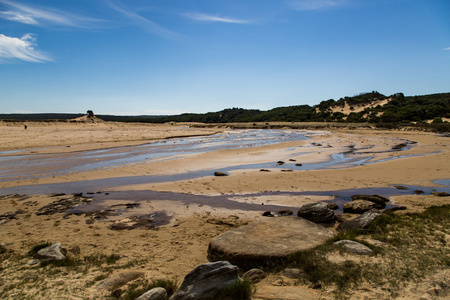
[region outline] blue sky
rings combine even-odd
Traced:
[[[142,114],[176,114],[186,112],[208,112],[237,107],[267,110],[275,107],[306,104],[313,105],[323,101],[375,90],[387,95],[399,92],[410,95],[450,92],[450,1],[446,0],[128,0],[0,0],[0,113],[45,112],[63,112],[84,113],[91,109],[97,114],[137,115]]]

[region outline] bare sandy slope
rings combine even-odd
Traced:
[[[294,159],[299,163],[324,161],[332,154],[348,150],[351,145],[356,148],[373,144],[374,161],[410,154],[429,154],[401,158],[345,169],[284,172],[277,168],[268,173],[257,170],[237,171],[226,177],[211,176],[183,181],[127,186],[122,190],[144,190],[165,191],[204,195],[234,194],[235,201],[298,206],[309,202],[325,200],[329,198],[306,196],[296,197],[288,196],[244,198],[238,195],[266,191],[301,191],[328,190],[395,185],[420,185],[433,186],[433,179],[448,179],[450,175],[449,138],[430,133],[368,130],[358,131],[342,131],[322,133],[309,140],[249,149],[225,150],[186,157],[163,162],[145,163],[111,169],[29,180],[0,182],[1,188],[40,183],[71,182],[83,180],[140,175],[160,175],[175,174],[207,168],[212,169],[233,165]],[[177,278],[181,281],[184,275],[198,264],[207,262],[206,251],[211,238],[232,228],[261,218],[259,213],[236,210],[219,210],[207,205],[185,206],[174,202],[170,206],[156,200],[142,206],[150,212],[163,210],[174,217],[170,225],[157,229],[112,230],[107,227],[126,216],[113,217],[92,222],[90,217],[57,213],[53,215],[35,215],[39,208],[66,196],[52,197],[40,195],[23,198],[9,195],[0,199],[0,214],[19,212],[15,218],[5,220],[0,226],[0,240],[2,246],[24,255],[32,246],[44,241],[59,242],[68,250],[79,249],[79,257],[97,254],[117,254],[122,257],[119,262],[125,264],[133,260],[138,263],[125,269],[114,270],[113,274],[131,270],[143,271],[146,278]],[[156,139],[216,133],[219,129],[188,128],[183,125],[159,125],[104,123],[30,123],[25,131],[23,124],[0,122],[1,151],[25,149],[38,153],[48,153],[86,150],[140,144]],[[34,290],[40,298],[95,299],[102,293],[86,283],[94,281],[101,271],[92,270],[82,275],[70,272],[46,279],[45,288],[29,287],[25,289],[29,296]],[[23,282],[23,278],[36,275],[40,269],[26,265],[30,259],[24,258],[17,264],[10,263],[10,268],[3,266],[0,286],[7,287],[12,282]],[[394,199],[400,204],[417,207],[422,200],[426,205],[447,203],[447,198],[412,196]],[[405,140],[418,142],[410,150],[399,152],[384,152]],[[318,297],[318,292],[309,290]]]

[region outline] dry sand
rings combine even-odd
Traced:
[[[121,190],[141,190],[166,191],[199,195],[212,195],[231,194],[237,202],[274,204],[298,207],[306,203],[327,200],[327,197],[300,196],[245,197],[240,194],[268,191],[321,191],[368,187],[380,187],[392,185],[414,185],[435,186],[433,180],[450,178],[450,165],[449,138],[432,133],[368,130],[340,130],[332,132],[322,132],[309,140],[247,149],[225,150],[195,155],[163,162],[143,163],[109,169],[27,180],[16,180],[0,182],[1,188],[35,184],[69,182],[126,176],[179,174],[189,170],[213,169],[233,165],[294,159],[300,163],[314,162],[326,160],[330,154],[341,152],[353,145],[357,148],[366,145],[374,145],[374,163],[350,168],[327,170],[283,172],[278,169],[267,172],[256,170],[236,171],[226,177],[211,176],[183,181],[145,184],[122,187]],[[153,201],[144,209],[163,211],[174,218],[170,224],[156,230],[140,229],[116,231],[108,229],[111,222],[125,217],[113,217],[105,221],[90,222],[88,217],[59,213],[52,215],[36,215],[37,209],[66,196],[52,197],[45,195],[36,195],[23,199],[11,195],[1,198],[0,214],[19,211],[15,219],[7,220],[0,227],[0,242],[8,249],[24,254],[35,244],[46,241],[59,242],[67,249],[80,249],[80,257],[99,253],[121,255],[124,262],[138,260],[138,264],[130,269],[144,271],[146,278],[178,278],[180,282],[185,274],[199,264],[207,262],[206,253],[209,240],[215,236],[232,228],[261,218],[260,213],[235,210],[216,209],[207,205],[185,207],[182,203],[167,205],[163,202]],[[27,150],[19,153],[58,153],[143,144],[156,139],[215,134],[222,129],[190,128],[184,124],[171,125],[127,124],[109,122],[45,123],[27,123],[28,129],[24,130],[23,123],[0,123],[0,151]],[[94,288],[86,288],[86,282],[92,281],[99,273],[89,272],[80,279],[72,274],[62,274],[63,286],[56,280],[47,280],[48,289],[36,298],[84,299],[97,297],[102,293]],[[396,202],[412,207],[426,200],[426,205],[433,204],[434,198],[440,205],[445,198],[418,196],[394,198]],[[24,280],[15,271],[4,268],[0,286],[9,282]],[[418,142],[410,150],[398,152],[384,152],[405,140]],[[406,154],[429,154],[378,162],[377,161]],[[37,269],[27,265],[24,272],[30,274],[36,273]],[[21,261],[26,265],[27,258]]]

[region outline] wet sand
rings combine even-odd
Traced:
[[[280,205],[298,207],[306,203],[327,200],[327,196],[276,196],[246,197],[241,195],[272,191],[277,192],[325,191],[371,187],[386,187],[392,185],[419,185],[431,187],[436,186],[433,180],[450,178],[449,138],[432,133],[368,130],[351,130],[341,129],[318,135],[309,140],[264,146],[260,148],[224,150],[199,154],[172,160],[138,164],[106,169],[41,178],[0,182],[1,189],[27,185],[59,183],[137,176],[172,175],[192,171],[220,169],[232,165],[295,160],[303,164],[326,161],[331,154],[370,145],[374,163],[349,168],[305,171],[300,168],[288,173],[276,165],[270,172],[262,172],[258,169],[237,170],[224,177],[209,176],[180,181],[138,184],[114,187],[118,191],[146,191],[180,193],[194,195],[233,195],[233,200],[240,203]],[[0,241],[8,248],[24,255],[34,244],[47,241],[60,242],[66,249],[79,248],[82,256],[98,253],[122,255],[124,261],[147,258],[134,269],[144,270],[146,278],[177,278],[181,281],[184,275],[198,264],[207,262],[206,253],[209,240],[215,236],[232,228],[262,218],[259,211],[248,211],[237,209],[221,209],[203,202],[187,206],[183,201],[167,203],[158,199],[148,199],[135,211],[163,212],[172,217],[171,223],[158,229],[137,229],[122,231],[115,231],[107,228],[113,223],[133,215],[134,209],[123,209],[124,215],[93,221],[85,215],[58,213],[51,215],[36,215],[37,211],[44,206],[67,196],[34,195],[23,199],[17,196],[8,196],[1,198],[0,214],[19,212],[15,218],[5,219],[0,228]],[[185,124],[175,125],[122,124],[118,123],[31,123],[25,131],[22,124],[0,122],[1,151],[27,150],[20,153],[62,153],[140,144],[157,139],[163,139],[177,136],[208,135],[223,130],[215,128],[188,128]],[[57,280],[49,281],[49,290],[45,297],[65,295],[73,299],[94,298],[102,292],[84,288],[86,282],[99,274],[89,273],[82,279],[75,279],[73,274],[66,274],[62,278],[70,283],[71,292],[60,288]],[[427,201],[421,207],[446,200],[431,196],[408,196],[409,202],[403,196],[394,199],[400,203],[417,207],[417,201]],[[388,150],[405,140],[418,142],[410,150],[392,152]],[[2,274],[5,280],[18,280],[13,271]],[[124,204],[129,201],[117,199],[110,204]],[[402,155],[419,155],[384,161]],[[106,198],[107,189],[101,192]]]

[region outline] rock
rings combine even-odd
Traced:
[[[298,279],[304,274],[303,270],[296,268],[287,268],[281,273],[285,276],[292,279]]]
[[[426,193],[422,190],[414,190],[414,194],[420,195],[418,194],[423,194]]]
[[[278,211],[278,214],[281,216],[286,216],[293,215],[293,212],[291,210],[286,209]]]
[[[334,245],[338,245],[342,247],[344,249],[351,252],[358,254],[365,255],[372,254],[373,250],[366,246],[355,241],[349,240],[342,240],[335,242]]]
[[[285,217],[281,218],[269,218],[261,222],[255,222],[226,232],[216,237],[210,241],[208,249],[208,257],[212,261],[226,260],[244,269],[249,269],[266,264],[272,260],[283,259],[298,251],[311,249],[325,242],[334,235],[331,231],[319,225],[302,218],[290,217]]]
[[[34,259],[38,259],[40,261],[54,261],[61,260],[65,259],[65,257],[61,252],[61,244],[59,243],[55,243],[47,247],[40,249],[33,257]]]
[[[303,165],[301,163],[297,163],[296,165],[295,163],[295,166],[300,167]]]
[[[243,274],[242,277],[243,279],[247,279],[250,283],[254,284],[259,282],[263,280],[266,276],[265,272],[262,270],[257,268],[253,268],[255,269],[252,269]]]
[[[282,165],[286,163],[283,161],[278,161],[277,163],[278,165]]]
[[[385,207],[384,203],[383,206],[373,202],[365,200],[355,200],[344,204],[344,213],[352,213],[361,214],[372,209],[381,209]]]
[[[319,202],[317,203],[310,203],[305,205],[301,207],[297,213],[297,216],[308,220],[313,222],[318,223],[332,222],[334,219],[334,212],[329,208],[327,203],[325,202]]]
[[[274,217],[274,216],[271,211],[265,211],[262,215],[262,216],[269,217]]]
[[[329,202],[326,202],[329,209],[334,210],[340,209],[339,208],[339,206],[337,204]]]
[[[128,272],[124,272],[116,275],[114,275],[98,283],[96,286],[97,289],[103,289],[111,291],[113,291],[129,282],[130,281],[134,280],[144,275],[144,272],[132,271]]]
[[[389,199],[379,195],[373,194],[375,195],[357,194],[359,195],[355,195],[351,196],[351,199],[354,200],[364,200],[373,202],[378,204],[382,206],[383,209],[388,201],[389,203]]]
[[[272,172],[270,170],[264,169],[260,169],[261,172]]]
[[[206,263],[198,266],[185,276],[184,280],[180,287],[170,298],[170,300],[196,300],[205,299],[213,296],[217,290],[225,288],[233,284],[239,280],[238,274],[239,268],[226,261],[217,261],[219,262]]]
[[[164,288],[158,287],[150,290],[145,293],[137,298],[135,299],[138,300],[166,300],[168,297],[167,291]]]
[[[396,206],[392,207],[384,210],[387,211],[393,211],[391,212],[401,210],[405,210],[408,208],[405,206]]]
[[[221,172],[216,171],[215,173],[214,171],[214,176],[228,176],[228,174]]]
[[[450,196],[450,194],[445,192],[433,192],[430,194],[435,196],[442,197],[446,197]]]
[[[408,188],[404,186],[393,186],[397,189],[402,190],[407,190]]]
[[[355,229],[359,230],[367,228],[370,224],[373,221],[379,216],[382,214],[377,210],[370,210],[361,215],[354,219],[349,221],[343,221],[345,222],[339,224],[337,228],[338,231],[343,231]]]

